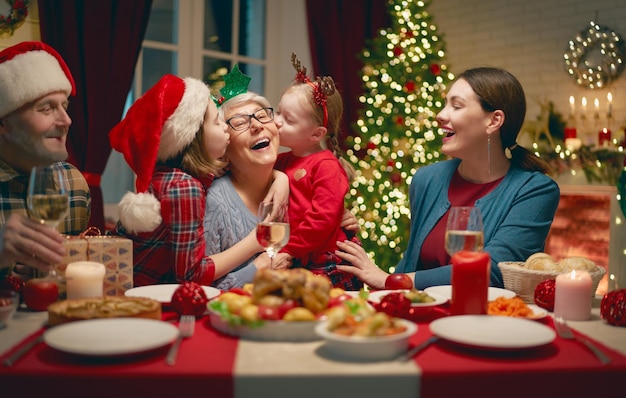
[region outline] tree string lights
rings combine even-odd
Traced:
[[[367,252],[381,268],[392,271],[406,248],[410,230],[410,213],[408,191],[412,176],[417,168],[440,160],[444,157],[440,152],[442,137],[435,120],[436,114],[444,106],[444,93],[448,84],[454,77],[442,62],[445,54],[445,46],[427,10],[428,1],[389,0],[388,7],[392,22],[390,28],[381,31],[362,54],[363,62],[362,79],[365,92],[358,100],[364,105],[354,128],[360,133],[347,141],[350,148],[346,153],[358,172],[351,187],[347,201],[349,207],[357,210],[361,225],[360,237]]]

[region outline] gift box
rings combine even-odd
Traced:
[[[54,266],[58,274],[64,277],[65,271],[67,264],[78,261],[92,261],[104,264],[106,271],[104,281],[104,295],[115,296],[124,295],[125,291],[133,287],[133,249],[132,240],[115,236],[82,236],[78,237],[66,237],[64,244],[67,250],[62,263]],[[61,295],[65,292],[65,287],[62,282],[59,287]]]

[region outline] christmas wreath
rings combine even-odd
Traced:
[[[0,37],[5,37],[12,36],[15,30],[19,28],[24,22],[28,14],[29,0],[6,0],[10,7],[10,12],[6,15],[0,14]]]
[[[579,85],[592,89],[604,87],[619,76],[624,67],[624,60],[626,53],[626,46],[620,35],[607,27],[599,25],[592,21],[589,27],[579,32],[574,39],[569,41],[564,57],[566,69]]]

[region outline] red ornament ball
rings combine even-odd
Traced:
[[[398,46],[396,46],[393,51],[395,56],[397,57],[401,55],[403,52],[402,48]]]
[[[398,173],[392,173],[390,176],[390,178],[391,182],[395,185],[399,185],[402,181],[402,178],[400,174]]]
[[[406,91],[410,93],[410,92],[414,92],[415,90],[416,85],[414,81],[408,81],[405,85],[404,87]]]
[[[555,285],[556,281],[553,277],[552,279],[548,279],[541,282],[536,286],[534,294],[534,301],[538,306],[551,312],[554,310],[555,290]]]
[[[399,116],[397,117],[396,118],[396,124],[400,126],[404,125],[404,118],[400,116]]]
[[[430,66],[430,70],[432,74],[437,76],[440,75],[441,71],[441,69],[439,65],[437,64],[431,64]]]
[[[403,292],[392,292],[382,297],[379,306],[378,310],[387,314],[393,317],[408,318],[411,305],[411,301],[407,298]]]
[[[206,310],[208,299],[201,285],[195,282],[185,282],[175,290],[171,300],[171,306],[174,311],[180,315],[193,315],[197,317],[202,316]]]
[[[7,289],[12,290],[18,293],[18,294],[22,294],[22,291],[25,284],[23,280],[15,276],[11,275],[10,275],[5,278],[1,280],[0,281],[0,288],[3,289]]]
[[[377,145],[371,141],[367,143],[367,148],[368,150],[372,150],[377,149]]]
[[[605,294],[601,302],[600,311],[601,317],[606,320],[609,324],[617,326],[626,326],[626,289],[617,289],[619,290],[612,291]]]

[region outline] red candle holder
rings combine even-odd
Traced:
[[[598,133],[598,145],[600,146],[604,146],[609,144],[611,140],[611,132],[612,131],[607,128],[602,128]]]
[[[577,138],[577,131],[575,127],[566,127],[564,130],[564,139],[575,138]]]

